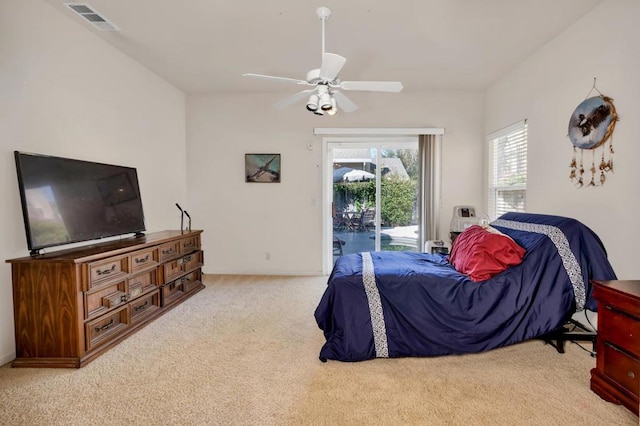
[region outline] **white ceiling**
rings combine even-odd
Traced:
[[[63,5],[62,0],[43,0],[187,93],[216,92],[281,92],[289,89],[287,83],[252,79],[240,76],[248,72],[304,79],[308,70],[319,67],[321,59],[321,22],[315,13],[318,6],[331,7],[332,15],[326,24],[326,51],[346,56],[347,62],[340,75],[341,80],[396,80],[404,82],[404,91],[484,89],[536,51],[601,2],[597,0],[317,0],[88,0],[89,5],[120,28],[118,32],[98,31]]]

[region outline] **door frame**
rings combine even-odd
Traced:
[[[322,219],[323,223],[322,236],[323,253],[322,270],[324,275],[328,275],[333,268],[332,233],[333,233],[331,205],[332,200],[327,200],[330,195],[332,195],[332,191],[328,191],[327,181],[332,185],[332,162],[329,167],[330,160],[327,146],[330,136],[337,137],[351,136],[357,138],[366,138],[369,140],[373,137],[395,136],[393,137],[428,135],[444,135],[445,128],[424,127],[419,128],[314,128],[314,135],[325,135],[322,140],[323,157],[322,212]]]
[[[414,144],[417,150],[418,136],[402,135],[395,136],[389,135],[379,136],[338,136],[324,137],[322,141],[323,153],[323,163],[322,207],[323,215],[323,274],[327,275],[333,267],[333,216],[332,212],[333,194],[333,149],[356,147],[377,148],[376,159],[379,165],[381,148],[399,149],[407,148],[407,144]],[[378,213],[375,218],[375,250],[380,250],[380,222],[381,218],[379,205],[375,207]],[[376,203],[381,203],[380,184],[380,178],[381,168],[377,167],[376,172]]]

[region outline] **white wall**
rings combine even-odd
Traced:
[[[485,134],[526,117],[529,121],[529,211],[575,216],[593,228],[604,240],[619,278],[633,278],[634,243],[639,237],[634,218],[640,204],[638,186],[640,124],[634,119],[640,112],[632,100],[640,91],[640,60],[634,48],[639,35],[640,4],[632,0],[606,1],[497,83],[485,95],[475,92],[433,92],[389,94],[354,93],[351,97],[362,107],[358,112],[330,117],[314,117],[299,104],[280,110],[271,106],[291,93],[252,95],[205,95],[188,97],[113,48],[82,26],[39,0],[3,0],[0,4],[0,193],[6,207],[0,210],[0,223],[6,224],[0,244],[0,258],[5,259],[27,255],[12,151],[21,150],[138,167],[148,230],[176,228],[179,220],[174,202],[182,203],[192,215],[194,228],[203,229],[206,273],[308,274],[321,272],[322,211],[312,200],[321,200],[322,152],[319,137],[313,137],[313,127],[444,127],[441,235],[446,235],[453,205],[462,204],[481,205],[485,181],[482,177]],[[594,75],[598,77],[598,88],[614,98],[621,120],[614,135],[616,169],[603,188],[574,189],[568,178],[571,147],[566,137],[569,115],[590,89]],[[14,358],[13,314],[10,267],[3,263],[0,269],[0,364]],[[282,153],[282,184],[248,184],[244,182],[244,153]],[[316,149],[308,152],[307,143],[313,142]]]
[[[453,204],[471,204],[480,206],[484,184],[481,180],[483,160],[483,94],[475,92],[369,93],[348,93],[361,108],[352,114],[340,113],[333,117],[316,116],[305,110],[304,101],[281,110],[273,107],[274,103],[294,93],[290,92],[256,95],[212,95],[188,96],[187,119],[189,203],[188,208],[193,217],[194,228],[204,229],[203,242],[206,260],[204,270],[208,273],[249,274],[316,274],[322,272],[322,155],[321,138],[313,135],[313,127],[444,127],[443,148],[443,187],[441,236],[447,236]],[[244,171],[244,153],[280,153],[282,157],[282,184],[245,184]],[[308,142],[314,142],[315,150],[307,150]],[[265,255],[268,251],[271,255],[268,261]]]
[[[0,199],[3,203],[0,218],[3,227],[0,249],[0,260],[28,255],[21,212],[13,154],[17,150],[130,166],[138,169],[147,228],[151,231],[180,227],[174,203],[186,201],[185,98],[183,93],[113,48],[80,24],[73,21],[40,0],[1,0],[0,8]],[[3,262],[0,269],[0,365],[15,358],[11,275],[10,266]]]
[[[613,0],[606,1],[564,32],[488,90],[486,100],[486,134],[524,118],[528,119],[529,144],[528,157],[529,161],[527,203],[527,211],[574,217],[593,229],[603,240],[616,274],[622,279],[639,279],[635,268],[637,243],[640,239],[640,229],[638,223],[640,208],[640,106],[637,102],[640,91],[640,57],[637,44],[640,39],[640,2],[633,0]],[[568,178],[572,147],[567,136],[569,118],[576,106],[585,99],[592,86],[594,77],[597,77],[596,86],[603,94],[612,97],[620,118],[613,136],[615,173],[608,173],[605,186],[577,189]],[[591,151],[584,154],[587,171],[591,163]],[[602,151],[597,149],[596,168]],[[587,184],[591,175],[587,172]]]

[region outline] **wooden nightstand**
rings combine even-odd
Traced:
[[[598,302],[598,324],[596,368],[591,370],[591,389],[602,398],[613,403],[621,404],[637,415],[639,414],[640,370],[640,281],[594,281],[594,296]]]

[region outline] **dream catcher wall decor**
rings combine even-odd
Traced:
[[[586,99],[577,106],[570,118],[568,129],[568,136],[573,146],[573,157],[570,165],[571,171],[569,176],[579,189],[584,186],[584,162],[585,150],[591,151],[591,179],[587,186],[600,186],[604,184],[606,179],[605,173],[613,172],[613,156],[614,152],[612,136],[618,117],[612,98],[603,95],[596,87],[594,77],[594,84]],[[602,147],[599,165],[596,169],[596,152],[598,147]],[[589,97],[594,90],[598,93],[598,96]],[[599,176],[598,183],[596,183],[596,175],[599,169]],[[578,163],[578,149],[580,150]],[[587,162],[589,156],[587,152]]]

